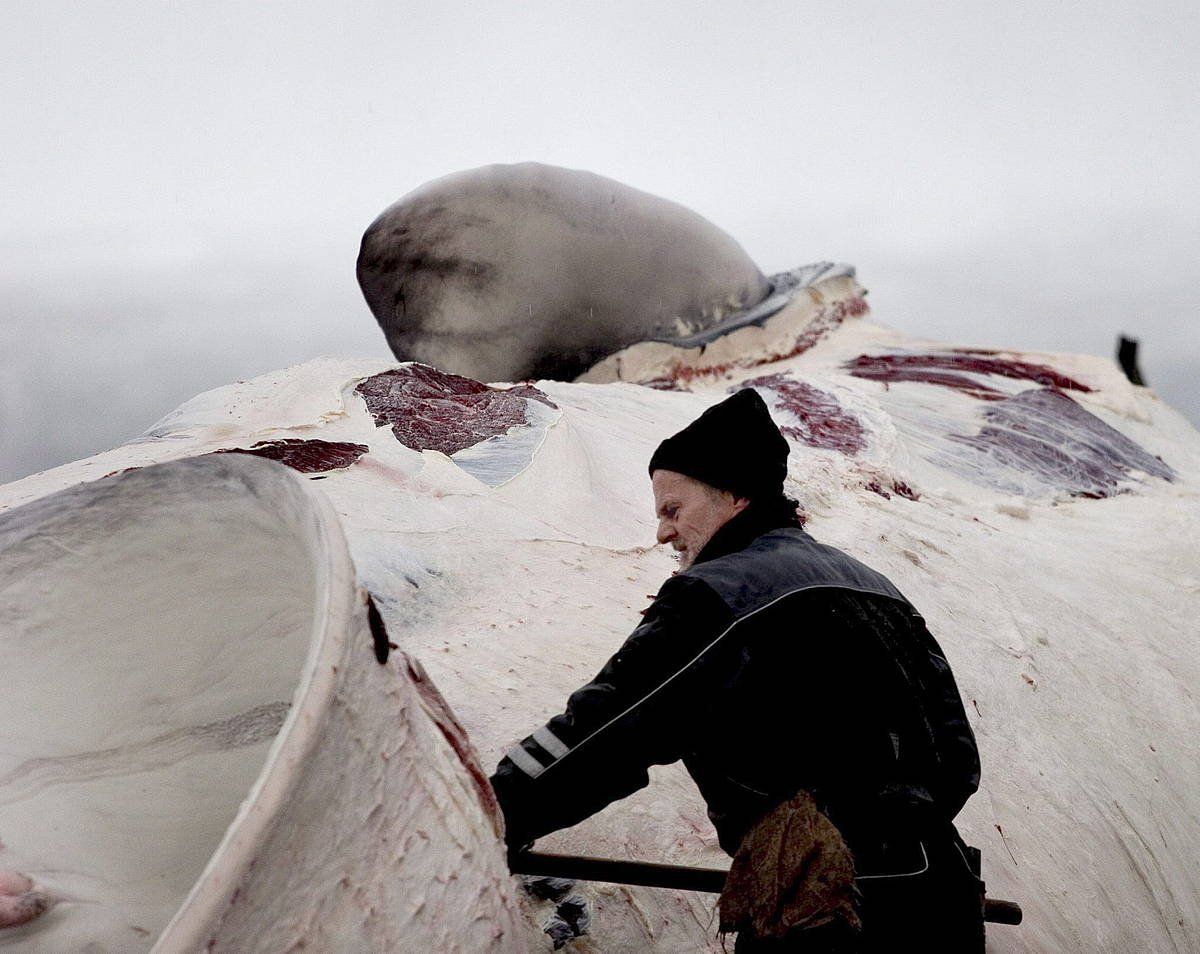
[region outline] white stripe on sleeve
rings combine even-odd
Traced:
[[[532,738],[557,760],[567,754],[569,749],[547,726],[543,726],[532,733]]]
[[[536,778],[546,770],[540,763],[519,744],[508,750],[505,754],[515,765],[532,778]]]

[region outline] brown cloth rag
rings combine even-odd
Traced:
[[[856,894],[853,857],[837,827],[822,813],[808,793],[804,791],[766,813],[745,835],[735,856],[719,900],[720,932],[745,932],[759,939],[780,940],[813,931],[852,936],[862,929],[855,906]]]

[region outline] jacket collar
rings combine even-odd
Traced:
[[[777,506],[772,507],[751,503],[748,507],[736,515],[719,528],[693,561],[694,565],[744,549],[760,536],[768,532],[784,527],[800,527],[799,522]]]

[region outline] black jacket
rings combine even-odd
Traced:
[[[979,764],[975,742],[947,661],[917,612],[882,574],[751,507],[722,527],[689,568],[666,581],[638,628],[591,682],[571,695],[566,710],[505,754],[492,780],[506,818],[508,844],[517,848],[550,831],[569,826],[648,784],[647,766],[682,760],[703,794],[723,848],[732,855],[745,832],[764,812],[802,788],[811,792],[856,850],[884,841],[892,834],[947,825],[979,784]]]

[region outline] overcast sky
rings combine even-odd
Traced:
[[[1112,354],[1119,330],[1142,338],[1144,375],[1166,401],[1200,422],[1200,333],[1195,304],[1200,245],[1199,5],[1194,2],[1103,3],[610,3],[67,3],[14,4],[0,32],[0,184],[0,481],[106,449],[135,435],[194,393],[324,353],[389,355],[353,279],[360,233],[384,207],[428,178],[493,162],[535,160],[595,171],[686,204],[733,234],[767,273],[826,258],[856,264],[877,319],[905,331],[961,343]]]

